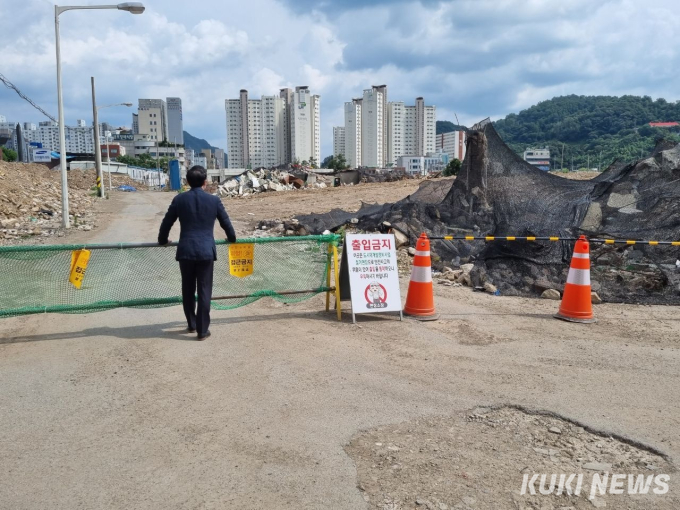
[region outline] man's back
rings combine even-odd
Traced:
[[[213,233],[215,219],[217,219],[230,240],[235,240],[235,233],[222,202],[218,197],[208,194],[199,187],[195,187],[189,191],[178,195],[174,198],[161,225],[159,233],[159,244],[167,243],[170,230],[175,221],[179,219],[181,230],[176,260],[216,260],[216,252]]]

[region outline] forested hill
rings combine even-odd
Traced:
[[[583,96],[569,95],[544,101],[518,114],[512,114],[494,123],[496,129],[505,142],[520,154],[527,148],[550,147],[553,158],[553,164],[559,167],[564,143],[564,168],[570,168],[572,155],[574,168],[585,167],[590,155],[590,167],[598,167],[601,156],[601,166],[605,167],[616,158],[629,161],[648,154],[654,147],[658,139],[665,138],[680,141],[680,128],[651,128],[648,122],[661,121],[680,121],[680,101],[671,103],[661,99],[654,101],[649,97],[631,96],[614,97],[610,96]]]

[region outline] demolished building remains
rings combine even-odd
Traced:
[[[662,144],[647,158],[628,164],[614,165],[592,180],[570,180],[538,170],[524,161],[503,142],[489,121],[473,126],[467,141],[467,154],[455,183],[429,181],[414,194],[394,204],[366,206],[350,215],[358,219],[357,227],[367,231],[379,230],[385,222],[408,236],[413,243],[422,231],[433,237],[449,235],[501,236],[551,236],[570,238],[585,235],[589,237],[643,240],[680,240],[680,145]],[[431,242],[435,266],[440,269],[474,263],[470,276],[471,284],[477,288],[489,283],[495,285],[502,295],[538,295],[547,289],[563,290],[573,248],[573,242],[452,241],[439,240]],[[678,247],[646,246],[609,246],[593,244],[591,248],[593,288],[606,301],[641,303],[680,303],[680,273],[675,263],[680,254]],[[300,223],[310,233],[337,229],[347,222],[347,213],[334,211],[326,215],[298,216]]]

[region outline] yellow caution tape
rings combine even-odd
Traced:
[[[552,241],[550,242],[564,241],[573,242],[579,240],[576,238],[566,238],[555,236],[545,237],[531,236],[523,237],[509,236],[505,237],[501,236],[472,236],[468,235],[459,237],[449,235],[442,237],[433,236],[429,238],[435,240],[439,239],[450,240],[461,240],[472,241],[476,240],[495,241],[515,241],[519,240],[532,241]],[[680,246],[680,241],[656,241],[609,239],[593,238],[587,240],[593,243],[603,243],[607,245],[623,244],[630,245],[645,245],[656,246],[665,245]]]
[[[69,282],[74,285],[77,289],[80,289],[85,275],[91,252],[88,250],[76,250],[72,252]]]

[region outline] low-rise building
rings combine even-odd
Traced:
[[[398,158],[396,167],[403,167],[408,175],[426,175],[433,172],[443,171],[446,165],[444,163],[443,153],[438,154],[434,153],[430,153],[426,156],[418,156],[414,155],[406,156],[402,156]]]
[[[453,132],[443,133],[436,136],[436,149],[448,155],[451,160],[454,159],[464,160],[466,152],[466,131],[451,131]]]
[[[117,143],[111,143],[107,144],[101,144],[101,156],[104,160],[109,157],[112,159],[118,158],[117,157],[126,155],[126,151],[125,147]]]
[[[525,161],[530,164],[544,171],[550,171],[550,150],[546,148],[542,149],[528,149],[524,152],[523,156]]]

